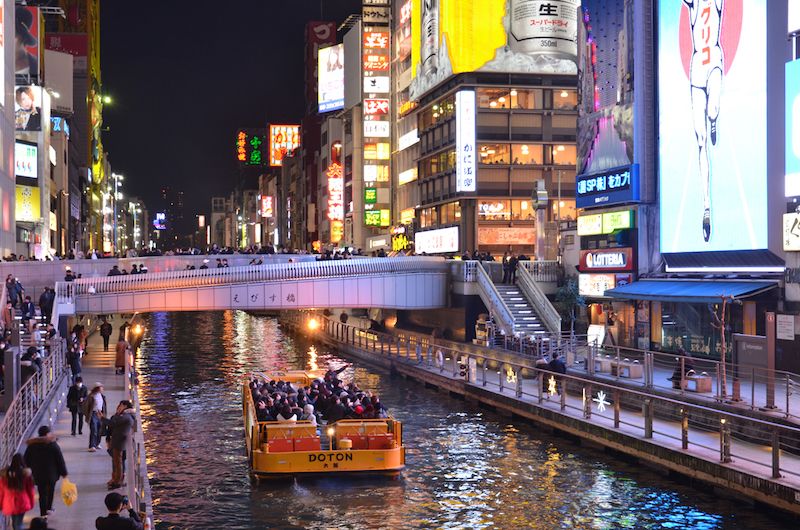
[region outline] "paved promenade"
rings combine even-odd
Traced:
[[[95,526],[95,519],[107,513],[103,500],[109,491],[106,484],[111,477],[112,459],[104,449],[93,453],[88,452],[89,426],[84,422],[82,435],[71,437],[71,415],[68,410],[63,410],[53,430],[58,436],[67,466],[70,480],[76,484],[78,489],[78,500],[68,507],[63,504],[60,495],[60,481],[56,488],[55,511],[48,519],[49,525],[58,530],[92,530]],[[115,354],[114,350],[117,327],[116,325],[108,353],[103,351],[102,339],[98,333],[92,334],[88,340],[87,354],[82,363],[84,384],[91,389],[97,381],[103,383],[109,414],[113,414],[118,403],[125,398],[124,391],[125,375],[114,375]],[[38,502],[37,508],[29,514],[25,521],[38,514]],[[105,439],[101,443],[101,448],[105,448]],[[124,494],[124,490],[117,490]]]

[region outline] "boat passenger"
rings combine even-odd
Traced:
[[[302,420],[309,421],[315,426],[317,426],[317,421],[316,416],[314,413],[314,406],[310,404],[306,404],[303,409],[303,413],[300,418]]]
[[[297,416],[291,412],[289,405],[284,405],[280,412],[277,416],[277,421],[282,422],[297,422]]]

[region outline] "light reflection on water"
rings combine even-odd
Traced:
[[[274,319],[237,312],[150,314],[147,333],[138,360],[143,417],[158,529],[371,528],[433,528],[624,529],[745,529],[752,530],[790,528],[786,523],[765,518],[752,509],[659,478],[650,472],[542,433],[532,425],[510,421],[418,385],[363,366],[348,368],[343,375],[376,392],[404,426],[407,468],[398,480],[325,478],[254,487],[248,481],[241,419],[240,382],[248,372],[270,368],[301,368],[338,366],[347,361],[320,345],[309,355],[310,343],[284,335]]]

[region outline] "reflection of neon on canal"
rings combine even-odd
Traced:
[[[308,353],[309,357],[309,361],[310,370],[318,370],[319,368],[317,362],[317,352],[316,347],[312,345],[309,349]]]

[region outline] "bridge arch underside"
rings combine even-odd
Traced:
[[[447,307],[447,272],[413,272],[350,278],[329,278],[305,279],[193,287],[183,287],[141,291],[103,293],[75,296],[74,309],[77,314],[105,314],[139,312],[225,310],[230,309],[253,310],[276,310],[307,309],[331,307],[351,308],[432,309]]]

